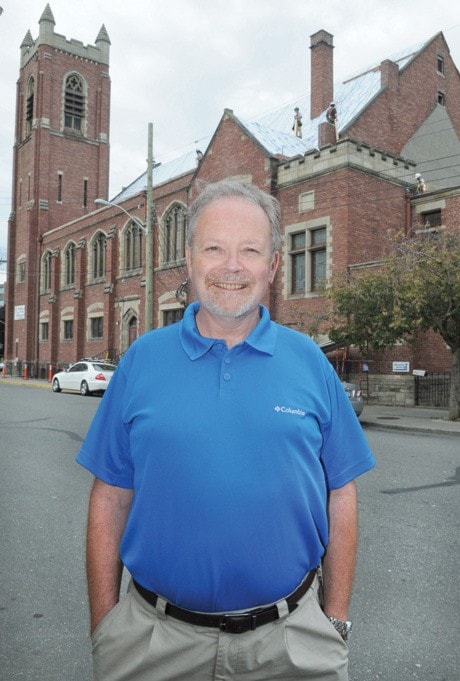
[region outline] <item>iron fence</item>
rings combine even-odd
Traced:
[[[438,407],[448,407],[449,401],[451,373],[429,373],[425,376],[415,376],[415,406]]]

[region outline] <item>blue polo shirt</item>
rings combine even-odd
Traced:
[[[139,583],[185,609],[211,612],[244,609],[276,601],[295,589],[307,571],[317,566],[328,544],[327,497],[329,489],[339,488],[375,465],[361,427],[333,368],[316,344],[309,337],[272,322],[263,306],[259,323],[246,340],[229,350],[224,341],[200,336],[194,319],[198,304],[189,305],[181,322],[143,335],[125,353],[103,398],[76,460],[109,485],[135,489],[134,498],[121,544],[121,560]]]

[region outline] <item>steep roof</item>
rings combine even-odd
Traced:
[[[197,159],[195,151],[190,151],[183,155],[170,161],[156,164],[153,169],[153,186],[157,187],[175,178],[179,177],[195,170],[197,166]],[[147,173],[145,172],[124,189],[111,200],[118,203],[123,201],[133,196],[146,189],[146,177]]]
[[[305,93],[296,99],[261,115],[253,120],[235,117],[254,139],[259,143],[269,156],[277,156],[292,157],[304,154],[318,145],[318,125],[325,120],[325,111],[311,121],[309,116],[310,106],[310,93]],[[339,132],[345,130],[355,118],[359,116],[378,94],[381,89],[381,81],[380,64],[367,68],[334,85],[334,101],[337,107]],[[188,152],[183,156],[155,167],[153,174],[153,185],[157,186],[183,174],[193,171],[196,167],[196,152]],[[433,38],[393,54],[389,59],[398,64],[400,70],[404,69],[426,46]],[[146,173],[143,174],[111,200],[118,202],[123,201],[146,188]],[[297,138],[292,132],[294,106],[298,106],[303,114],[302,138]],[[202,144],[203,152],[209,143],[209,139]]]
[[[51,9],[49,4],[47,4],[40,18],[39,23],[46,21],[51,23],[54,25],[56,23]]]
[[[238,119],[248,130],[264,147],[270,155],[294,156],[316,147],[318,136],[318,125],[325,120],[326,109],[317,117],[311,120],[309,116],[310,108],[310,94],[305,94],[281,107],[264,114],[251,121]],[[380,65],[368,68],[334,85],[334,100],[338,113],[338,122],[339,132],[345,130],[349,125],[370,103],[377,96],[381,89]],[[430,41],[424,41],[399,52],[388,58],[398,64],[400,70],[404,69],[412,60]],[[296,138],[291,131],[294,114],[294,106],[298,106],[303,115],[302,138]]]

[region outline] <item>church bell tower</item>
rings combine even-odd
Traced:
[[[9,222],[8,243],[8,276],[6,284],[6,319],[5,358],[32,365],[38,356],[38,299],[41,288],[41,243],[44,234],[84,215],[93,209],[95,198],[108,195],[110,92],[109,63],[110,39],[103,24],[93,45],[84,45],[80,40],[68,39],[54,31],[55,22],[51,8],[47,4],[39,21],[39,34],[35,41],[28,30],[20,46],[20,69],[17,83],[15,135],[13,157],[12,211]]]

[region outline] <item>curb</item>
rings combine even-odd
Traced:
[[[426,427],[408,424],[400,424],[391,423],[393,424],[378,423],[374,421],[360,421],[363,427],[378,430],[388,430],[417,433],[418,434],[435,435],[460,436],[460,430],[457,432],[449,429],[445,429],[434,426]]]
[[[0,379],[0,384],[9,385],[14,385],[27,387],[31,388],[46,389],[51,390],[51,384],[47,383],[36,382],[32,380],[22,379]]]

